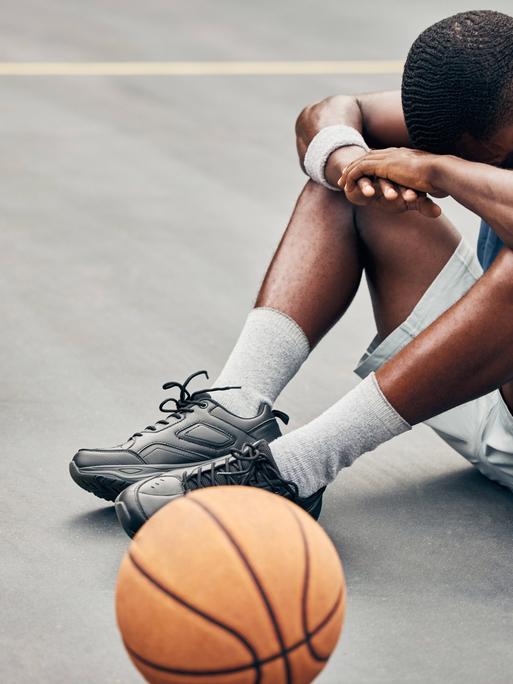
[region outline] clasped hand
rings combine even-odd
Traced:
[[[350,202],[359,206],[376,205],[382,210],[392,212],[400,212],[415,210],[425,216],[435,218],[441,215],[441,209],[427,194],[440,198],[448,195],[434,186],[432,179],[434,165],[437,155],[407,148],[388,148],[379,150],[373,150],[359,157],[347,165],[342,171],[338,184]]]

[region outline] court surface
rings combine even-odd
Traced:
[[[3,453],[0,576],[3,615],[0,624],[0,680],[4,683],[127,683],[141,681],[125,655],[114,623],[113,590],[117,569],[128,540],[117,524],[112,507],[77,488],[68,476],[67,463],[78,447],[114,445],[155,419],[163,382],[206,367],[214,378],[232,345],[304,180],[295,158],[293,121],[303,105],[334,92],[356,92],[398,87],[399,74],[362,74],[178,76],[1,76],[0,140],[3,170],[0,185],[2,424]],[[512,548],[513,494],[480,476],[423,426],[361,459],[329,489],[321,522],[340,550],[348,579],[349,601],[345,631],[335,655],[318,681],[323,684],[428,683],[507,684],[513,680]],[[445,15],[469,8],[467,2],[278,2],[126,0],[20,2],[3,3],[0,27],[0,62],[90,62],[401,60],[418,31]],[[293,428],[312,418],[355,384],[352,368],[374,332],[367,293],[362,289],[345,320],[328,336],[278,402],[291,415]],[[471,241],[477,237],[477,218],[447,201],[446,210]],[[480,3],[507,12],[510,2]]]

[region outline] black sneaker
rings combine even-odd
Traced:
[[[294,502],[317,519],[321,511],[324,488],[306,498],[299,498],[297,484],[284,479],[281,475],[267,443],[262,440],[254,444],[247,444],[242,451],[232,450],[231,454],[195,468],[184,468],[134,484],[122,492],[116,500],[115,507],[118,520],[128,535],[132,537],[148,518],[169,502],[193,490],[205,487],[220,485],[246,485],[258,487],[282,496]]]
[[[199,371],[186,379],[184,383],[170,382],[163,385],[163,389],[180,388],[179,398],[166,398],[159,406],[160,410],[167,414],[164,418],[136,433],[121,445],[105,449],[80,449],[70,464],[70,474],[74,481],[84,489],[105,500],[114,500],[123,489],[136,482],[178,468],[197,466],[241,448],[247,443],[262,439],[272,441],[282,434],[275,418],[280,418],[286,425],[289,416],[279,411],[273,410],[263,402],[256,417],[246,418],[234,415],[211,397],[212,392],[241,389],[237,387],[213,388],[190,393],[187,388],[190,381],[200,375],[209,376],[205,371]],[[174,402],[175,408],[170,411],[169,402]]]

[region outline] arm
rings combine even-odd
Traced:
[[[335,124],[344,124],[355,128],[361,133],[370,147],[379,148],[394,146],[410,146],[402,109],[400,91],[373,93],[357,96],[348,96],[340,95],[328,98],[305,108],[298,117],[296,124],[297,148],[300,161],[302,166],[307,147],[312,139],[322,128]],[[336,185],[342,170],[348,163],[363,153],[361,148],[353,146],[337,150],[330,155],[326,169],[326,177],[331,184]]]
[[[359,96],[337,96],[328,98],[304,109],[296,122],[297,148],[302,168],[306,151],[314,136],[324,127],[336,124],[348,125],[358,130],[363,136],[369,146],[378,149],[392,145],[406,147],[411,146],[403,114],[400,91],[389,91],[380,93],[372,93]],[[401,184],[393,184],[382,178],[375,180],[362,175],[350,191],[344,188],[347,199],[353,204],[363,206],[371,204],[384,211],[401,212],[414,209],[428,216],[434,215],[437,209],[425,195]],[[329,183],[335,187],[345,167],[366,153],[360,146],[347,146],[336,150],[329,156],[325,169],[325,176]]]
[[[435,188],[451,196],[458,202],[475,213],[493,227],[494,230],[508,247],[513,248],[513,171],[497,168],[486,164],[471,162],[452,156],[439,156],[431,155],[430,182]]]
[[[508,247],[513,248],[513,171],[499,168],[486,164],[468,161],[452,155],[436,155],[416,150],[401,148],[372,151],[351,162],[343,171],[339,184],[349,194],[362,177],[379,177],[438,197],[450,195],[458,202],[477,214],[493,227],[499,236]],[[441,214],[438,207],[433,216]]]

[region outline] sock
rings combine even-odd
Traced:
[[[383,394],[373,372],[346,395],[318,417],[302,427],[272,442],[270,447],[282,476],[298,484],[301,496],[308,496],[333,481],[340,470],[352,464],[361,454],[374,450],[377,446],[412,428],[394,409]]]
[[[310,349],[309,341],[300,326],[287,315],[271,308],[263,307],[251,310],[238,339],[223,369],[213,385],[221,387],[230,385],[241,386],[242,390],[233,390],[222,393],[221,404],[236,415],[251,417],[257,414],[262,402],[266,402],[271,406],[288,382],[292,379],[308,356]]]

